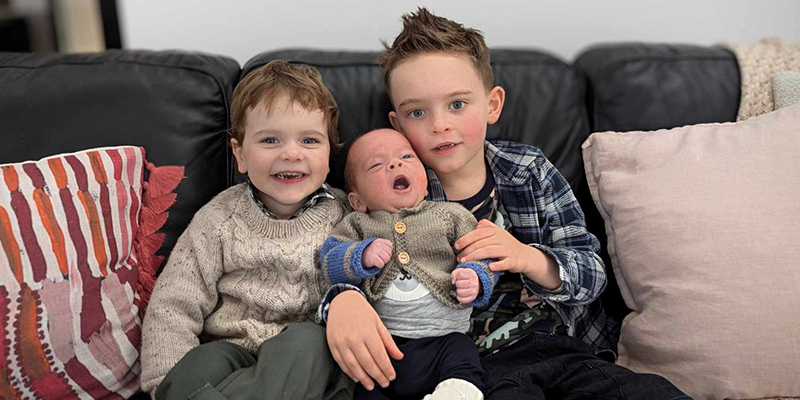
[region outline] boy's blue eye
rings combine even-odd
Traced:
[[[410,159],[414,157],[410,154],[406,154],[405,156],[404,154],[402,158],[405,159]]]
[[[305,138],[301,140],[301,143],[306,144],[316,144],[321,142],[318,139],[309,137],[310,138]]]
[[[451,106],[453,109],[458,110],[462,109],[465,105],[465,102],[460,100],[459,100],[452,103]]]
[[[277,138],[273,137],[267,137],[263,139],[262,138],[262,143],[269,144],[274,144],[278,143]]]
[[[415,110],[411,110],[408,114],[411,118],[416,118],[414,119],[421,118],[424,114],[424,112],[422,110],[418,109],[413,109]]]

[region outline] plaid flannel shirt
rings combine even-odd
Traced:
[[[496,183],[501,201],[509,216],[515,238],[548,254],[557,262],[562,285],[557,291],[548,291],[521,274],[521,279],[529,290],[556,310],[568,327],[568,334],[579,338],[598,350],[611,349],[611,328],[598,299],[607,282],[603,262],[598,253],[600,246],[597,238],[586,230],[584,215],[568,183],[538,148],[524,144],[500,141],[492,144],[487,141],[485,145],[485,155]],[[318,311],[318,320],[326,321],[330,302],[338,294],[346,290],[358,289],[351,285],[339,284],[329,289]],[[447,201],[444,191],[434,172],[428,168],[428,199],[435,201]]]
[[[552,293],[520,274],[526,287],[556,310],[567,325],[569,334],[579,338],[599,350],[612,348],[613,333],[598,299],[607,284],[604,264],[598,253],[600,245],[596,237],[586,230],[584,214],[569,185],[565,179],[537,147],[518,143],[499,141],[493,144],[486,141],[485,146],[485,155],[498,188],[500,199],[511,221],[513,236],[521,242],[533,246],[551,256],[559,265],[559,275],[563,283],[561,289]],[[429,197],[435,201],[448,201],[434,172],[428,169]]]

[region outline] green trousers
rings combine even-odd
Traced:
[[[157,389],[155,398],[159,400],[184,399],[203,400],[214,399],[322,399],[349,400],[353,398],[355,384],[338,366],[333,359],[328,348],[324,328],[312,322],[304,322],[289,327],[274,337],[262,343],[255,356],[240,346],[224,341],[210,342],[197,347],[186,354],[170,371]]]

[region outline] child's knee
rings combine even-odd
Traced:
[[[181,360],[178,364],[186,364],[187,366],[200,367],[206,369],[220,368],[227,371],[244,367],[251,365],[255,362],[254,358],[242,347],[226,341],[220,340],[200,345],[189,351]]]
[[[156,398],[186,398],[192,393],[207,384],[214,386],[239,369],[253,365],[256,361],[244,348],[225,341],[215,341],[198,346],[187,352],[184,356],[169,372],[157,389]]]

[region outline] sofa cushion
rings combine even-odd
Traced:
[[[701,123],[736,121],[741,89],[739,71],[735,56],[728,50],[712,47],[666,44],[616,43],[595,45],[580,54],[574,63],[587,75],[589,86],[587,101],[593,132],[606,131],[654,130]]]
[[[230,95],[240,73],[238,62],[226,57],[174,51],[110,51],[96,54],[50,55],[0,53],[0,130],[6,140],[0,148],[0,164],[38,159],[50,155],[98,147],[128,144],[142,146],[147,150],[148,159],[158,165],[177,165],[186,167],[186,178],[179,187],[177,201],[163,230],[167,237],[159,254],[167,255],[195,212],[215,195],[231,185],[233,173],[227,141]]]
[[[800,104],[739,123],[705,124],[652,132],[595,133],[582,145],[590,190],[605,221],[613,269],[626,303],[633,311],[624,320],[619,345],[619,363],[636,371],[662,374],[691,396],[700,399],[800,396],[800,337],[797,326],[800,316],[800,292],[796,289],[800,278],[799,224],[800,160],[795,153],[800,146]]]
[[[127,146],[98,149],[51,157],[35,162],[0,165],[2,183],[0,191],[0,327],[5,339],[0,345],[0,399],[57,397],[108,398],[127,397],[139,390],[139,351],[141,326],[139,286],[139,259],[134,251],[134,243],[141,235],[139,217],[143,202],[144,149],[138,147]]]

